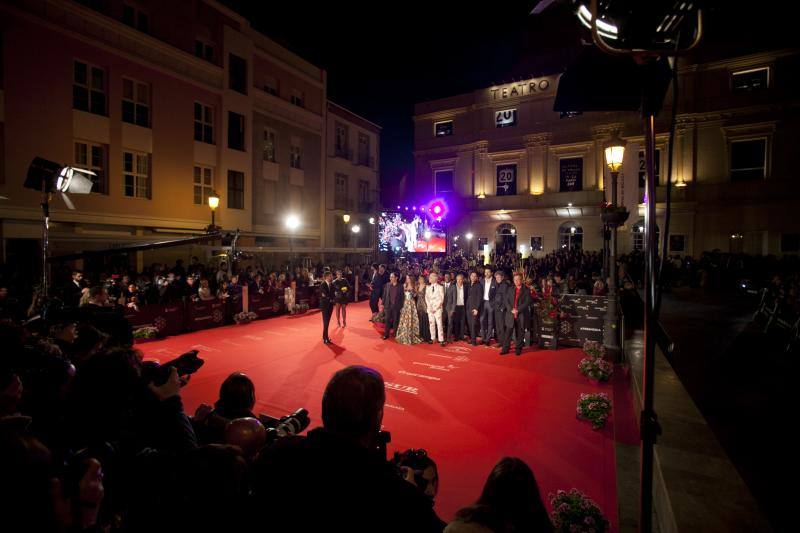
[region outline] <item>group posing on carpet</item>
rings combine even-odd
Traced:
[[[454,276],[446,272],[441,280],[438,272],[418,276],[404,275],[402,281],[396,272],[387,273],[384,265],[373,265],[370,303],[373,314],[371,320],[377,320],[382,311],[385,326],[383,339],[388,339],[393,332],[397,342],[403,344],[433,343],[437,341],[444,347],[448,341],[478,343],[478,338],[488,347],[495,338],[501,348],[500,355],[508,355],[513,338],[516,355],[520,355],[525,344],[531,345],[531,331],[536,331],[535,303],[540,294],[534,286],[526,286],[521,273],[515,273],[511,280],[507,280],[504,271],[486,267],[479,276],[478,271],[470,271],[467,279],[461,272]],[[552,290],[552,286],[544,285],[544,295]]]

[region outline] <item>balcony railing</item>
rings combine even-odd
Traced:
[[[369,155],[359,154],[357,159],[356,164],[367,167],[371,168],[375,168],[375,158]]]
[[[334,151],[334,156],[337,157],[346,159],[352,161],[353,157],[353,151],[347,148],[343,147],[336,147]]]

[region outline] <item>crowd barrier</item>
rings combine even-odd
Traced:
[[[249,293],[245,287],[241,295],[236,295],[224,300],[217,299],[207,300],[191,300],[162,304],[154,304],[133,308],[125,308],[123,315],[134,329],[149,327],[155,328],[159,337],[168,336],[225,325],[234,322],[234,316],[246,310],[255,314],[259,320],[287,312],[283,290],[271,290],[263,292]],[[319,290],[317,286],[297,288],[295,303],[304,309],[314,309],[319,307]]]

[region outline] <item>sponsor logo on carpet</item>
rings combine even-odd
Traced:
[[[437,354],[433,353],[428,353],[427,355],[429,356],[441,358],[450,359],[454,359],[454,357],[453,356]]]
[[[252,335],[246,335],[241,338],[247,339],[253,341],[262,341],[264,337],[260,337]]]
[[[426,363],[414,361],[413,364],[415,365],[424,366],[435,370],[439,370],[443,371],[448,372],[453,369],[457,369],[458,367],[453,365],[449,365],[445,366],[441,365],[437,365]]]
[[[220,350],[204,345],[197,344],[190,347],[190,348],[195,349],[199,351],[204,351],[217,352]]]
[[[469,362],[470,360],[470,358],[462,355],[463,356],[458,356],[454,358],[454,361],[459,362]]]
[[[418,395],[419,392],[417,387],[412,387],[390,382],[385,382],[385,389],[395,390],[400,392],[404,392],[415,395]]]
[[[384,403],[385,407],[396,410],[404,412],[406,410],[403,407],[387,403]]]
[[[470,353],[471,349],[466,347],[456,346],[452,346],[454,347],[449,347],[444,349],[444,351],[451,353]]]
[[[397,372],[400,374],[418,378],[425,379],[433,381],[440,381],[441,379],[442,378],[432,376],[428,376],[423,374],[414,373],[402,370],[401,370]]]

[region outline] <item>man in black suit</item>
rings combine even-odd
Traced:
[[[521,355],[522,348],[524,343],[525,335],[530,326],[530,318],[532,299],[529,288],[524,285],[522,281],[522,275],[518,273],[514,275],[514,286],[509,289],[506,293],[506,307],[511,310],[511,314],[513,317],[513,324],[505,338],[501,354],[509,353],[510,345],[510,341],[512,334],[514,335],[515,351],[517,356]]]
[[[487,267],[484,270],[484,276],[480,283],[481,296],[479,312],[479,322],[482,341],[485,345],[489,346],[491,342],[491,336],[494,329],[494,300],[497,284],[491,268]]]
[[[505,356],[508,352],[507,341],[513,326],[513,317],[509,303],[509,293],[512,289],[504,280],[504,273],[501,269],[494,273],[497,284],[493,302],[494,308],[494,323],[497,335],[497,339],[502,348],[500,354]],[[511,297],[513,303],[513,293]]]
[[[479,328],[479,315],[480,317],[483,301],[483,292],[482,285],[478,279],[478,273],[473,270],[470,274],[470,284],[468,288],[468,292],[466,314],[466,320],[469,334],[471,338],[471,345],[477,346],[477,339]]]
[[[64,304],[68,306],[78,308],[85,288],[83,281],[83,273],[79,270],[73,270],[71,282],[64,286],[62,295]]]
[[[457,274],[455,283],[451,283],[445,294],[445,298],[446,302],[445,306],[448,317],[447,328],[448,336],[448,342],[452,334],[455,336],[454,341],[457,342],[462,340],[464,336],[463,326],[465,322],[465,312],[468,295],[468,287],[464,285],[464,278],[462,274]]]
[[[334,289],[332,283],[332,274],[330,271],[326,271],[323,278],[324,280],[320,289],[320,308],[322,313],[323,323],[323,342],[328,345],[332,342],[329,337],[328,331],[334,305]]]
[[[369,320],[373,321],[377,317],[379,310],[379,301],[383,293],[383,289],[386,282],[385,275],[385,266],[381,265],[373,264],[372,267],[371,289],[370,302],[370,306],[372,313],[372,318]]]
[[[392,329],[396,329],[398,325],[400,313],[403,303],[404,296],[402,287],[398,284],[398,275],[393,271],[389,277],[389,283],[384,285],[382,297],[385,319],[385,327],[383,339],[388,339]]]

